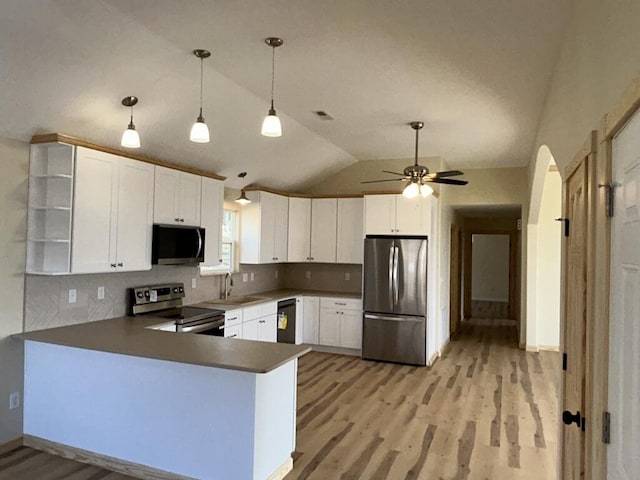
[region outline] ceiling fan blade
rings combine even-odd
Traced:
[[[400,179],[390,179],[382,180],[364,181],[360,182],[361,184],[376,183],[386,182],[395,181],[406,181],[405,177]]]
[[[468,184],[468,181],[463,180],[459,180],[442,178],[434,178],[430,179],[425,179],[424,181],[433,183],[437,183],[455,185],[464,185]]]
[[[404,176],[405,176],[404,173],[400,173],[389,171],[384,171],[383,169],[383,173],[387,173],[395,175]]]
[[[449,177],[454,176],[463,175],[463,172],[462,172],[458,170],[452,170],[448,171],[436,172],[429,174],[430,177],[435,178]]]

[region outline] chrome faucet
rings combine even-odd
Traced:
[[[224,286],[225,286],[224,293],[224,299],[227,300],[231,293],[231,287],[233,287],[233,282],[232,275],[230,271],[227,271],[225,275]]]

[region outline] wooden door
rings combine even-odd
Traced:
[[[148,163],[126,158],[120,158],[118,189],[117,251],[116,258],[118,271],[138,271],[151,269],[151,256],[153,213],[154,181],[154,166]]]
[[[583,418],[585,414],[585,363],[586,331],[587,247],[588,235],[587,212],[587,161],[585,158],[566,180],[565,189],[565,217],[569,223],[569,235],[564,237],[564,289],[563,351],[566,356],[566,368],[562,374],[563,394],[561,405],[562,417],[564,424],[561,428],[562,446],[561,477],[564,480],[579,480],[584,478],[585,466],[585,439]],[[566,424],[570,419],[568,415],[574,415],[575,423]]]
[[[450,335],[452,338],[459,332],[461,317],[461,235],[460,228],[456,225],[451,225],[450,257]]]
[[[612,181],[616,184],[614,205],[615,209],[611,225],[611,250],[609,360],[609,394],[608,403],[611,416],[611,441],[607,455],[608,480],[629,480],[638,478],[640,466],[640,343],[640,193],[638,189],[640,184],[640,115],[636,114],[612,142]]]
[[[311,260],[315,262],[332,263],[336,262],[337,201],[337,198],[324,198],[320,199],[314,198],[311,203],[312,207],[311,220]]]

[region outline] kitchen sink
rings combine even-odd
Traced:
[[[210,300],[205,303],[225,305],[242,305],[255,302],[267,301],[270,297],[257,296],[253,296],[248,295],[244,296],[230,297],[226,299]]]

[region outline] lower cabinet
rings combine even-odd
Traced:
[[[242,336],[242,325],[237,325],[229,327],[225,326],[224,335],[225,337],[230,338],[241,338]]]
[[[362,341],[362,302],[358,299],[350,299],[331,297],[320,297],[319,328],[319,344],[323,345],[354,349],[361,349]]]
[[[277,314],[270,314],[258,320],[258,336],[257,340],[261,341],[272,342],[277,342]]]
[[[225,337],[232,338],[238,338],[261,341],[273,342],[277,342],[277,302],[268,302],[266,303],[240,309],[230,310],[225,313]]]
[[[301,301],[302,305],[302,309],[298,309],[296,313],[297,321],[302,321],[302,342],[308,344],[319,344],[319,304],[320,300],[319,297],[310,297],[304,296]]]

